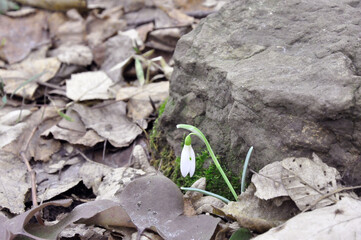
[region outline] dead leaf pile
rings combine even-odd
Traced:
[[[213,12],[221,5],[222,1],[211,4],[207,1],[144,1],[100,1],[96,0],[42,1],[18,0],[16,4],[9,0],[0,0],[0,97],[2,102],[0,108],[0,171],[0,208],[13,218],[0,217],[0,239],[12,239],[17,236],[25,236],[35,239],[71,238],[77,236],[86,239],[96,235],[100,239],[105,236],[132,239],[147,236],[153,239],[210,239],[220,220],[206,215],[183,216],[184,205],[182,195],[176,186],[158,176],[146,177],[159,173],[148,163],[151,156],[146,132],[157,116],[157,109],[169,96],[169,80],[172,73],[172,55],[179,38],[194,28],[201,18]],[[67,207],[70,212],[64,216],[54,213],[59,219],[41,226],[40,210],[44,212],[45,221],[50,219],[45,214],[51,205]],[[71,210],[70,201],[52,201],[64,197],[72,198],[77,204],[90,201]],[[102,218],[91,223],[99,225],[102,229],[82,224],[78,220]],[[213,202],[207,200],[204,205],[197,213],[210,212]],[[77,192],[91,189],[92,193],[84,196]],[[33,215],[39,220],[39,224],[29,222]],[[113,224],[104,223],[104,219],[113,220]],[[128,217],[118,219],[122,212]],[[34,208],[27,211],[31,202]],[[101,217],[110,208],[114,208]],[[113,219],[115,211],[119,212]],[[44,201],[50,201],[40,205]]]
[[[359,226],[361,219],[360,211],[361,201],[354,193],[343,191],[355,189],[360,187],[343,187],[340,183],[341,176],[336,169],[328,166],[314,153],[312,158],[289,158],[269,164],[252,176],[252,182],[245,192],[239,196],[239,201],[231,202],[222,208],[215,207],[214,213],[231,218],[237,221],[240,226],[250,229],[258,233],[264,233],[254,239],[326,239],[344,236],[356,236],[360,234]]]

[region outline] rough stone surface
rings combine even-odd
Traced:
[[[361,2],[352,0],[322,0],[318,1],[304,0],[275,0],[245,1],[237,0],[225,5],[219,12],[206,18],[191,32],[180,39],[175,52],[175,68],[171,81],[170,98],[160,122],[160,127],[169,142],[179,154],[184,131],[175,128],[177,123],[185,123],[197,126],[204,132],[215,151],[229,167],[235,171],[240,172],[247,150],[251,146],[255,147],[249,166],[257,171],[265,164],[292,156],[299,157],[310,157],[313,151],[326,163],[339,169],[347,183],[361,184],[361,117],[361,76]]]

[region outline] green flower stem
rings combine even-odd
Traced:
[[[215,165],[221,174],[228,187],[230,190],[236,201],[238,200],[238,197],[233,187],[225,174],[218,161],[208,141],[202,132],[197,128],[191,125],[183,124],[179,124],[178,123],[177,128],[182,128],[190,131],[200,138],[205,144],[210,155]]]
[[[196,188],[193,188],[181,187],[181,190],[189,191],[193,191],[202,193],[206,195],[214,197],[223,201],[227,204],[231,201],[219,195],[208,191]]]

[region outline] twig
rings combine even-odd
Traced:
[[[31,140],[35,133],[38,127],[39,126],[37,126],[33,128],[27,140],[25,146],[24,144],[20,152],[20,155],[26,166],[29,173],[30,173],[31,179],[32,198],[33,206],[36,207],[38,206],[37,199],[36,180],[36,174],[34,170],[32,169],[28,159],[27,158],[25,154],[25,153],[27,150]],[[40,224],[44,224],[44,223],[39,214],[39,213],[35,215],[37,220]]]
[[[309,210],[315,206],[321,201],[326,198],[342,191],[346,191],[356,189],[361,188],[361,185],[352,187],[347,187],[339,188],[337,189],[332,192],[329,193],[322,196],[318,199],[311,205],[307,207],[307,208],[302,211],[302,213],[303,213]]]

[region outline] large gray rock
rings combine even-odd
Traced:
[[[216,153],[224,158],[228,166],[236,172],[240,170],[247,151],[252,144],[255,148],[251,161],[251,168],[259,168],[265,164],[292,156],[310,157],[312,152],[318,154],[324,162],[339,169],[347,183],[361,184],[361,101],[360,97],[361,71],[361,1],[329,0],[271,0],[247,1],[235,0],[217,13],[203,20],[196,29],[181,38],[177,45],[175,56],[175,69],[171,81],[171,96],[159,124],[167,139],[179,155],[184,130],[175,129],[177,123],[193,124],[201,129],[208,138]]]

